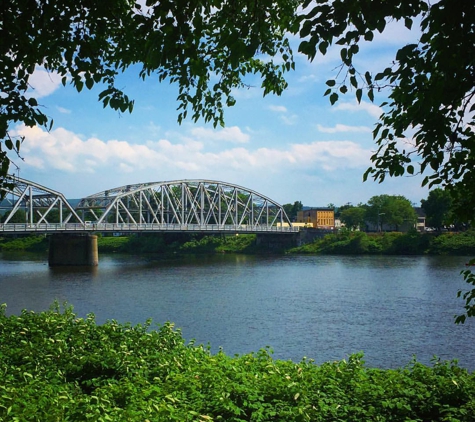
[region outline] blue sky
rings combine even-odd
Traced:
[[[12,127],[13,133],[26,136],[20,153],[24,161],[12,157],[20,169],[20,176],[64,193],[69,198],[80,198],[111,188],[133,183],[187,179],[212,179],[237,184],[259,192],[282,204],[299,200],[308,206],[325,206],[330,203],[337,205],[364,203],[373,195],[385,194],[404,195],[418,206],[428,191],[420,187],[421,177],[408,177],[389,179],[382,184],[371,181],[362,182],[362,175],[370,164],[369,158],[375,148],[371,133],[381,111],[378,106],[385,98],[379,95],[372,105],[366,97],[359,106],[351,91],[332,107],[324,94],[326,88],[325,81],[334,77],[339,63],[339,50],[333,49],[325,57],[317,56],[313,63],[297,53],[297,40],[295,40],[296,71],[286,74],[290,86],[282,96],[262,96],[258,81],[248,80],[257,87],[234,92],[237,105],[225,111],[226,128],[214,128],[202,121],[177,123],[177,87],[151,78],[144,82],[132,70],[121,77],[118,86],[136,101],[133,114],[120,114],[104,107],[96,100],[100,87],[78,93],[70,86],[63,87],[58,76],[38,68],[30,82],[44,112],[55,121],[50,133],[41,128]],[[379,71],[390,64],[398,47],[414,40],[416,35],[397,23],[392,23],[374,42],[364,45],[356,63],[360,70]]]

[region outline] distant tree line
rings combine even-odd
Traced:
[[[366,204],[362,202],[354,206],[349,202],[339,207],[329,203],[328,207],[335,209],[335,218],[339,218],[347,229],[367,231],[371,229],[377,231],[385,229],[398,231],[403,227],[414,227],[418,218],[415,206],[411,201],[401,195],[390,195],[384,194],[371,197]],[[464,203],[464,195],[459,191],[437,188],[430,191],[427,198],[421,200],[421,206],[426,218],[425,226],[439,232],[446,228],[460,231],[469,228],[473,219],[473,210]],[[297,212],[303,209],[302,201],[296,201],[292,204],[290,203],[282,205],[291,221],[296,221]]]

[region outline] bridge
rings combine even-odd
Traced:
[[[90,234],[101,232],[126,233],[149,232],[251,233],[290,234],[298,232],[298,228],[293,227],[282,206],[269,198],[255,191],[233,184],[210,180],[180,180],[133,184],[107,190],[82,198],[74,208],[63,194],[31,181],[11,175],[4,179],[4,184],[0,188],[4,194],[4,199],[0,204],[0,213],[2,220],[0,224],[0,233],[44,233],[69,235]]]

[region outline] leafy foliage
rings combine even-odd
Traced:
[[[14,251],[23,250],[28,251],[39,252],[46,251],[49,243],[47,238],[44,236],[29,236],[27,237],[13,238],[8,238],[0,239],[0,250],[5,251]]]
[[[465,310],[465,314],[455,315],[455,321],[457,324],[464,323],[467,317],[475,317],[475,289],[472,288],[472,290],[466,291],[458,290],[458,297],[462,297],[465,302],[464,308]],[[465,282],[475,287],[475,274],[468,268],[460,273],[464,276]],[[475,265],[475,259],[471,259],[467,264],[467,268],[468,267]]]
[[[429,227],[433,227],[440,231],[445,225],[449,225],[450,219],[450,213],[452,205],[452,198],[449,191],[438,188],[430,191],[427,200],[421,200],[421,205],[425,212],[427,217],[426,224]]]
[[[136,326],[111,321],[98,326],[92,314],[80,319],[67,307],[62,313],[57,305],[49,311],[38,313],[24,311],[18,316],[6,316],[4,305],[0,311],[0,372],[0,416],[1,420],[44,421],[68,420],[115,421],[262,421],[406,421],[411,420],[450,421],[471,421],[475,405],[475,376],[451,362],[434,361],[431,367],[413,361],[406,368],[385,370],[365,368],[362,354],[353,355],[347,360],[316,365],[304,359],[300,362],[274,360],[268,349],[245,355],[230,357],[221,352],[213,356],[206,347],[185,343],[180,333],[169,322],[152,330],[150,321]]]
[[[475,157],[474,153],[475,137],[474,131],[473,98],[475,91],[473,76],[475,65],[475,5],[471,2],[456,2],[446,0],[430,3],[423,0],[410,1],[402,0],[375,3],[369,0],[358,0],[326,1],[322,0],[314,4],[309,1],[304,2],[304,7],[309,7],[302,19],[300,35],[303,39],[299,49],[311,59],[319,52],[325,55],[330,45],[335,44],[340,46],[341,65],[338,78],[327,82],[329,88],[326,92],[332,104],[338,100],[339,96],[353,89],[357,100],[361,101],[364,91],[372,102],[376,91],[388,89],[389,102],[381,104],[385,109],[373,133],[378,149],[372,157],[373,165],[365,174],[365,179],[371,175],[376,180],[383,181],[388,173],[391,177],[416,173],[411,157],[418,157],[419,172],[432,171],[424,180],[424,184],[434,185],[460,183],[464,186],[473,186]],[[361,43],[373,40],[375,33],[385,31],[387,20],[402,20],[410,30],[415,22],[420,22],[421,35],[418,43],[403,46],[398,51],[392,65],[374,75],[354,67],[354,58],[359,53]]]
[[[185,0],[162,2],[147,0],[144,5],[131,0],[111,0],[104,2],[85,0],[64,0],[53,2],[30,0],[7,0],[2,6],[1,13],[0,62],[0,183],[7,173],[9,165],[8,150],[18,153],[23,139],[11,137],[9,130],[12,124],[22,123],[28,126],[38,125],[51,129],[53,123],[45,113],[35,96],[35,92],[28,91],[30,77],[38,67],[59,75],[64,85],[71,83],[79,93],[85,88],[91,89],[98,84],[103,87],[98,97],[103,105],[123,113],[132,111],[134,102],[116,84],[116,76],[137,63],[140,78],[157,77],[159,81],[167,80],[178,85],[178,121],[185,119],[190,110],[194,121],[200,118],[218,124],[223,124],[223,109],[234,104],[232,89],[246,87],[245,75],[256,74],[261,77],[261,85],[264,95],[271,93],[280,94],[286,85],[282,74],[294,67],[291,48],[284,35],[286,31],[297,32],[298,26],[295,11],[298,3],[293,0],[265,0],[258,3],[245,0],[196,2]]]
[[[185,243],[179,247],[180,252],[195,253],[216,253],[214,252],[222,253],[226,252],[231,253],[244,253],[255,252],[259,249],[256,248],[256,235],[252,234],[241,234],[237,235],[210,235],[199,238],[192,239],[191,241]]]
[[[364,226],[366,214],[366,208],[358,206],[359,207],[353,207],[351,206],[341,211],[340,218],[347,228],[354,230],[356,230]]]
[[[291,221],[295,221],[297,218],[297,213],[303,209],[303,205],[301,201],[295,201],[293,204],[289,203],[283,205],[284,210],[287,215]]]
[[[442,254],[467,255],[475,254],[474,243],[475,232],[473,229],[468,231],[460,233],[444,233],[443,235],[435,237],[431,243],[431,251],[435,254]]]
[[[388,225],[397,231],[406,222],[409,224],[414,224],[417,219],[417,217],[410,201],[403,196],[397,195],[381,195],[377,196],[373,196],[368,202],[366,214],[366,219],[376,225],[379,231],[383,225]]]
[[[24,210],[19,209],[12,217],[9,222],[12,223],[17,223],[24,224],[27,220],[26,214]],[[4,223],[10,215],[12,211],[6,211],[2,216],[0,219],[0,222]]]
[[[337,234],[330,234],[311,243],[290,250],[291,253],[341,254],[375,254],[398,255],[456,255],[463,256],[475,254],[475,235],[473,231],[469,231],[461,233],[445,233],[439,236],[422,233],[413,230],[406,233],[394,232],[380,233],[382,234],[344,231]]]

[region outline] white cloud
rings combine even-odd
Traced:
[[[256,171],[260,174],[269,173],[281,173],[291,169],[301,169],[306,166],[329,170],[367,166],[370,152],[354,142],[346,141],[332,141],[292,144],[284,148],[271,148],[247,149],[243,147],[231,148],[224,148],[216,152],[207,151],[202,143],[185,138],[175,143],[168,140],[149,141],[145,144],[132,144],[125,141],[115,140],[104,141],[97,138],[83,139],[77,135],[62,128],[47,132],[38,127],[30,128],[22,126],[15,130],[15,134],[26,136],[22,152],[25,157],[25,165],[29,167],[55,169],[70,173],[94,173],[106,174],[110,177],[117,173],[141,171],[152,172],[158,168],[162,172],[168,172],[174,169],[182,169],[182,173],[187,177],[191,174],[200,177],[212,170],[224,173],[231,169],[245,173]]]
[[[285,124],[290,126],[296,124],[298,120],[298,116],[294,114],[295,115],[282,115],[280,116],[280,120]]]
[[[56,107],[59,112],[63,114],[71,114],[71,110],[58,106]]]
[[[354,102],[345,102],[337,103],[337,106],[332,107],[331,111],[343,111],[358,112],[363,111],[367,113],[373,117],[379,118],[379,117],[383,111],[380,107],[368,102],[362,101],[359,105],[356,101]]]
[[[368,164],[371,152],[362,148],[356,143],[348,141],[320,141],[307,144],[293,144],[291,148],[291,153],[295,160],[301,165],[313,165],[317,163],[323,165],[325,170],[332,170],[365,166]]]
[[[31,88],[29,94],[37,98],[45,97],[52,94],[61,84],[61,76],[56,73],[47,71],[42,68],[37,67],[34,73],[30,76],[29,81]]]
[[[285,113],[287,112],[287,108],[284,106],[270,105],[269,108],[272,111],[281,113]]]
[[[284,106],[271,105],[267,107],[274,112],[279,113],[279,119],[286,125],[293,125],[297,123],[298,117],[297,115],[293,114],[292,115],[288,114],[288,109]]]
[[[350,126],[341,124],[337,124],[333,127],[326,127],[319,124],[318,123],[317,127],[320,132],[325,133],[331,133],[352,132],[371,132],[371,128],[364,126]]]
[[[201,140],[220,141],[235,143],[248,143],[251,137],[247,134],[242,132],[240,128],[236,126],[228,127],[219,130],[208,129],[201,127],[191,129],[191,134],[195,137]]]
[[[96,137],[86,138],[60,127],[50,132],[41,129],[18,126],[12,134],[26,136],[21,152],[26,161],[21,163],[21,176],[62,192],[71,198],[78,198],[118,186],[135,183],[183,179],[199,179],[220,180],[251,188],[281,202],[303,200],[305,204],[325,204],[331,202],[363,201],[368,198],[360,196],[364,194],[398,193],[397,188],[401,182],[389,180],[384,186],[368,183],[363,188],[361,179],[363,171],[370,163],[371,149],[350,141],[332,141],[296,142],[286,145],[280,144],[259,148],[251,148],[247,145],[220,144],[220,148],[175,134],[174,138],[150,140],[142,144],[135,144],[115,139],[103,140]],[[424,194],[413,194],[416,200]],[[317,180],[313,184],[307,180]]]

